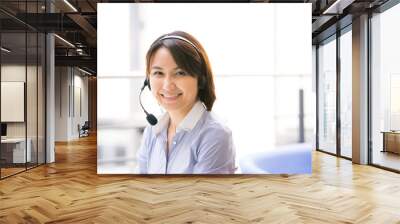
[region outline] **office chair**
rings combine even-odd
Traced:
[[[89,121],[85,121],[84,125],[83,126],[79,128],[79,124],[78,126],[79,132],[79,138],[82,137],[86,137],[88,136],[88,132],[90,128]]]

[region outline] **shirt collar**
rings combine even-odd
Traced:
[[[176,132],[178,132],[182,130],[188,131],[192,130],[200,119],[203,114],[206,110],[205,106],[202,102],[198,101],[194,104],[194,105],[190,111],[180,123],[177,128]],[[169,115],[166,111],[159,120],[159,122],[154,126],[155,130],[155,134],[158,135],[162,130],[168,126],[169,120]]]

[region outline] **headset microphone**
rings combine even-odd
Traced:
[[[141,97],[143,91],[146,86],[149,86],[150,88],[149,83],[147,77],[146,80],[145,80],[143,85],[140,91],[139,98],[140,106],[141,106],[143,110],[146,115],[146,118],[149,123],[153,126],[157,124],[158,121],[156,117],[152,114],[148,113],[145,109],[142,104]]]

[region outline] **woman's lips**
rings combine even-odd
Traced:
[[[172,95],[168,95],[160,94],[164,100],[169,102],[177,100],[182,94],[183,93],[178,93],[180,94]]]

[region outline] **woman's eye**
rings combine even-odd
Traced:
[[[185,76],[187,74],[183,71],[179,71],[175,74],[182,76]]]
[[[158,71],[154,72],[153,71],[153,75],[162,75],[162,73]]]

